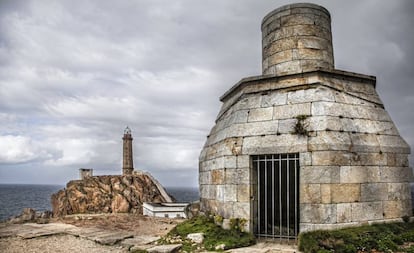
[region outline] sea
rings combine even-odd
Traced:
[[[38,211],[44,211],[52,209],[50,201],[51,195],[59,190],[65,187],[61,185],[45,185],[11,184],[0,184],[0,221],[3,221],[13,216],[19,215],[24,208],[32,208]],[[199,199],[199,193],[198,188],[180,187],[165,187],[166,191],[175,198],[177,202],[192,202]]]

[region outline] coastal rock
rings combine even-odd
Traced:
[[[12,217],[7,220],[8,223],[17,224],[29,222],[35,222],[39,224],[45,224],[49,222],[49,218],[51,218],[52,214],[50,211],[37,212],[37,211],[31,208],[24,208],[21,214]]]
[[[53,194],[51,198],[53,213],[55,217],[73,214],[82,213],[142,213],[142,204],[145,202],[173,202],[173,199],[168,195],[163,187],[148,173],[139,172],[132,175],[120,176],[100,176],[88,177],[82,180],[76,180],[68,182],[66,188]]]

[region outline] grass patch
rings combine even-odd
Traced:
[[[379,224],[356,227],[330,231],[314,231],[300,234],[299,239],[299,249],[305,253],[315,253],[336,252],[340,253],[367,252],[414,252],[414,247],[412,246],[414,242],[414,223],[390,223],[386,224]]]
[[[160,240],[160,243],[168,244],[169,243],[182,243],[183,245],[181,251],[192,252],[205,249],[208,250],[216,250],[216,247],[223,246],[222,250],[225,250],[233,248],[244,247],[252,245],[255,243],[255,238],[253,234],[245,232],[242,232],[238,225],[229,230],[225,230],[221,227],[215,224],[213,217],[202,216],[198,216],[177,225],[173,230],[170,231],[168,235]],[[198,245],[187,239],[187,235],[191,233],[204,233],[204,240],[202,244]]]

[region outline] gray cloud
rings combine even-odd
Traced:
[[[1,1],[0,6],[0,144],[0,183],[63,183],[77,177],[78,167],[94,167],[97,174],[120,174],[121,160],[121,139],[124,126],[129,125],[133,131],[136,167],[149,171],[165,185],[197,185],[198,155],[220,107],[219,96],[243,77],[261,74],[261,20],[268,12],[291,1],[252,1],[248,0],[216,1],[196,1],[184,0],[171,2],[142,0],[116,2],[106,1]],[[336,68],[377,76],[377,89],[398,128],[410,145],[414,145],[414,136],[412,132],[414,100],[413,69],[414,54],[413,15],[413,1],[382,1],[367,0],[337,1],[319,0],[314,2],[324,6],[331,12]]]

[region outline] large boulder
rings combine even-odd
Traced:
[[[148,173],[135,173],[134,175],[120,176],[99,176],[89,177],[82,180],[76,180],[68,182],[66,188],[53,194],[51,198],[53,213],[55,217],[72,214],[83,213],[142,213],[142,204],[145,202],[153,202],[157,203],[164,202],[173,202],[172,198],[168,195],[163,187]]]

